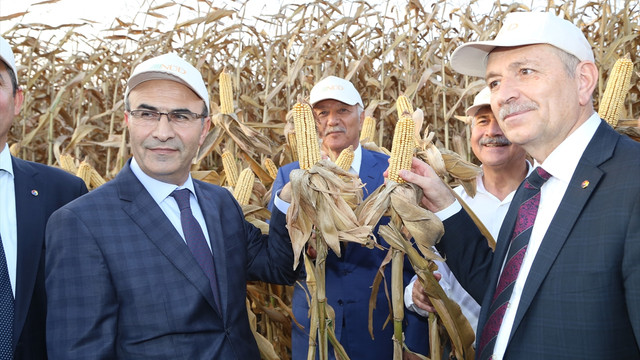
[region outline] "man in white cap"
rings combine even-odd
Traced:
[[[640,163],[640,144],[618,134],[599,118],[592,105],[592,94],[599,78],[590,45],[580,30],[569,22],[549,13],[513,13],[508,15],[495,40],[464,44],[452,54],[452,67],[462,73],[485,77],[491,92],[491,103],[501,128],[510,141],[523,147],[535,160],[535,168],[516,192],[499,234],[495,253],[491,252],[482,236],[431,169],[415,159],[412,172],[402,172],[402,177],[423,187],[424,193],[423,204],[445,221],[445,234],[438,246],[458,280],[482,306],[478,324],[477,359],[640,359]]]
[[[299,273],[293,269],[293,253],[286,226],[285,214],[274,208],[268,236],[246,221],[239,205],[227,189],[191,179],[190,166],[210,127],[208,91],[199,71],[175,54],[171,53],[149,59],[137,66],[128,81],[125,97],[125,120],[129,133],[133,157],[113,180],[54,213],[49,221],[46,238],[46,284],[49,309],[47,317],[47,342],[50,359],[258,359],[260,354],[249,324],[245,302],[247,281],[258,280],[282,284],[293,284]],[[285,201],[291,198],[286,186],[280,194]]]
[[[340,258],[331,251],[326,258],[326,293],[329,305],[335,310],[335,330],[337,338],[351,359],[391,359],[393,355],[393,328],[390,323],[384,326],[389,314],[389,304],[383,286],[378,290],[376,308],[373,312],[373,340],[368,330],[369,302],[373,280],[386,255],[386,251],[355,246],[347,246]],[[365,117],[363,102],[358,92],[350,81],[334,76],[328,76],[320,81],[312,88],[309,100],[316,118],[318,133],[322,141],[322,151],[335,160],[343,149],[352,146],[355,154],[350,171],[359,175],[365,185],[364,192],[365,198],[379,187],[384,181],[383,173],[388,165],[388,155],[361,148],[359,141],[360,131]],[[306,286],[304,273],[295,288],[291,307],[295,318],[304,328],[299,328],[296,323],[292,322],[292,359],[302,359],[307,357],[310,325]],[[410,350],[427,355],[428,346],[424,341],[428,336],[426,321],[415,314],[408,314],[405,318],[405,340]],[[289,173],[300,166],[297,161],[281,167],[274,182],[271,209],[274,203],[281,207],[276,194],[289,180]],[[408,260],[404,267],[404,284],[408,284],[414,273]],[[391,278],[389,266],[385,272],[387,280]],[[377,238],[384,246],[388,246],[382,238]],[[330,350],[330,359],[334,356]]]
[[[468,195],[463,186],[457,186],[454,190],[476,215],[489,232],[493,239],[497,239],[500,228],[517,188],[527,175],[531,168],[530,164],[526,159],[526,152],[519,146],[511,143],[504,135],[491,109],[489,88],[485,88],[475,96],[472,106],[466,109],[466,115],[470,119],[471,129],[470,139],[472,151],[481,163],[482,173],[476,178],[476,192],[475,196]],[[445,262],[437,261],[438,273],[442,275],[439,283],[450,299],[457,303],[475,331],[481,306],[467,292],[460,284]],[[429,312],[435,311],[420,283],[415,281],[415,277],[405,289],[404,300],[407,308],[427,317]]]
[[[45,226],[50,215],[57,209],[72,200],[87,192],[86,186],[81,179],[56,168],[20,159],[11,155],[8,144],[9,134],[14,119],[20,112],[24,96],[23,91],[18,85],[17,72],[14,56],[10,46],[4,38],[0,38],[0,240],[0,359],[46,359],[45,325],[46,309],[46,301],[44,279],[44,246]]]

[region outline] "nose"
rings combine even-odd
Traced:
[[[335,111],[330,111],[327,117],[327,125],[332,126],[339,124],[339,117],[337,112]]]
[[[495,137],[496,136],[501,136],[504,134],[499,126],[497,119],[493,116],[492,115],[489,117],[490,121],[490,122],[485,133],[485,136]]]
[[[175,136],[175,132],[169,121],[168,114],[161,114],[157,124],[154,130],[152,135],[156,138],[161,141],[166,141],[171,138]]]
[[[500,83],[498,87],[492,91],[491,95],[491,99],[492,107],[495,106],[499,108],[505,104],[509,103],[517,99],[519,93],[516,84],[514,80],[510,79],[506,76],[504,76],[500,79]]]

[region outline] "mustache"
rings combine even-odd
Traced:
[[[323,136],[325,136],[331,133],[336,132],[346,132],[346,128],[345,128],[341,126],[334,126],[332,127],[326,128],[323,133]]]
[[[511,114],[525,111],[536,110],[540,107],[536,103],[532,102],[528,102],[524,103],[507,103],[503,105],[498,114],[501,121],[502,120]]]
[[[162,148],[167,148],[180,151],[184,150],[184,147],[182,143],[173,139],[164,142],[156,139],[151,138],[143,141],[143,147],[147,149]]]
[[[479,140],[479,144],[482,145],[490,145],[507,146],[511,145],[511,142],[504,136],[497,136],[493,137],[484,137]]]

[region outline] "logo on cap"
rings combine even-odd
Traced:
[[[181,74],[186,74],[187,72],[185,69],[179,66],[170,64],[157,64],[152,66],[150,70],[165,70]]]
[[[329,85],[324,88],[324,90],[344,90],[344,87],[340,85]]]

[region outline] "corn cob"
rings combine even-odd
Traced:
[[[292,161],[298,161],[297,142],[297,138],[296,133],[292,131],[287,134],[287,142],[291,151]]]
[[[303,103],[297,102],[293,108],[294,113],[293,117],[294,119],[295,133],[301,138],[297,138],[297,151],[301,170],[307,170],[320,160],[320,152],[318,142],[317,129],[316,131],[315,120],[310,105],[307,103]]]
[[[11,145],[9,151],[10,149],[10,154],[14,156],[15,157],[17,157],[21,147],[20,144],[21,143],[15,143]]]
[[[350,168],[354,158],[354,152],[352,147],[351,145],[347,148],[343,149],[336,160],[335,164],[341,168],[346,171],[349,171]]]
[[[71,155],[67,154],[61,154],[59,160],[59,164],[62,169],[73,174],[75,174],[78,172],[78,168],[75,164],[74,159]]]
[[[374,141],[375,132],[376,128],[376,124],[375,119],[369,116],[367,116],[364,120],[362,129],[360,135],[360,141],[370,142]]]
[[[220,102],[220,112],[223,114],[231,114],[234,112],[233,105],[233,92],[231,78],[230,74],[223,70],[220,75],[219,80]]]
[[[600,117],[613,127],[617,126],[621,111],[624,106],[624,101],[629,88],[633,69],[633,65],[628,54],[626,56],[617,60],[614,65],[607,83],[598,111]]]
[[[90,181],[92,188],[96,188],[106,183],[105,179],[101,176],[95,168],[91,167],[90,180]]]
[[[79,166],[77,171],[76,176],[80,177],[85,183],[85,184],[88,190],[89,189],[91,184],[91,170],[92,168],[87,162],[83,161]]]
[[[255,180],[255,175],[250,168],[245,168],[240,174],[236,185],[234,188],[233,194],[239,204],[244,205],[248,205],[252,193],[253,187]]]
[[[223,168],[224,168],[226,176],[228,186],[234,187],[238,180],[238,172],[236,163],[234,155],[229,151],[225,151],[222,155]]]
[[[271,158],[265,158],[263,161],[263,166],[267,171],[269,175],[272,179],[275,179],[277,175],[277,170],[278,170],[275,164]]]
[[[396,125],[393,140],[389,167],[388,178],[397,183],[404,183],[405,181],[399,177],[398,172],[401,170],[408,170],[411,168],[411,164],[415,147],[414,136],[414,122],[410,114],[406,114],[400,118],[400,119]]]
[[[410,115],[413,114],[413,109],[411,104],[408,99],[405,95],[399,95],[396,102],[396,106],[398,117],[399,120],[405,113]]]

